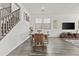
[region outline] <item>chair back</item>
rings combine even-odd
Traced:
[[[43,43],[44,35],[42,34],[35,34],[34,37],[35,42],[38,44],[40,43],[41,45]]]

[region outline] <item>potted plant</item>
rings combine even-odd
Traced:
[[[33,31],[33,27],[28,28],[30,29],[30,35]]]

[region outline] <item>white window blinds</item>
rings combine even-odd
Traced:
[[[36,18],[35,21],[35,29],[50,29],[51,27],[51,22],[50,18]]]

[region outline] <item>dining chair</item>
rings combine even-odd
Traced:
[[[44,42],[45,36],[42,34],[37,34],[33,35],[33,42],[34,40],[33,45],[33,49],[36,50],[40,50],[38,49],[43,50],[44,50],[44,49],[46,46]]]

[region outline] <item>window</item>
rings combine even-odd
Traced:
[[[50,29],[51,27],[51,23],[50,18],[36,18],[35,21],[35,29]]]
[[[36,18],[35,21],[35,29],[41,29],[42,19],[40,18]]]
[[[43,23],[50,23],[50,18],[44,18],[43,21]]]
[[[40,18],[36,18],[35,23],[42,23],[42,19]]]

